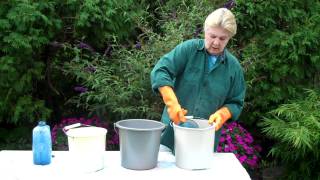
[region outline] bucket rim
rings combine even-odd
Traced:
[[[159,121],[146,119],[123,119],[125,120],[121,120],[114,123],[117,128],[122,129],[136,131],[146,131],[163,130],[165,128],[165,124]],[[123,122],[132,121],[132,120],[139,121],[143,121],[152,122],[156,123],[160,125],[160,127],[151,128],[147,129],[141,128],[136,128],[126,127],[119,124],[119,123]]]
[[[102,127],[97,127],[92,126],[88,127],[79,127],[70,129],[64,133],[69,137],[78,138],[80,138],[93,137],[105,135],[109,132],[108,131],[107,129]],[[94,133],[96,134],[78,134],[74,132],[77,131],[82,130],[85,129],[95,129],[98,130]],[[75,135],[76,134],[78,135]]]
[[[170,124],[170,126],[175,128],[187,130],[192,131],[203,131],[213,129],[215,129],[215,123],[211,123],[213,124],[207,127],[203,128],[197,127],[199,128],[194,128],[184,127],[177,125],[171,121]],[[208,120],[206,119],[200,119],[202,120],[198,119],[191,119],[195,121],[199,121]]]

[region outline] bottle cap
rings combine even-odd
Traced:
[[[42,126],[46,125],[46,121],[42,120],[41,119],[38,123],[38,125]]]

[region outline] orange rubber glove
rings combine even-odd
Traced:
[[[170,118],[175,124],[179,124],[181,122],[185,122],[186,120],[185,115],[187,114],[187,110],[186,110],[182,108],[181,107],[173,90],[170,86],[164,86],[159,88],[160,93],[162,96],[164,103],[166,104],[168,113]]]
[[[216,131],[220,129],[226,121],[232,117],[231,113],[227,107],[222,107],[209,117],[209,124],[215,123],[215,129]]]

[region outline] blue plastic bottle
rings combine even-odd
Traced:
[[[50,128],[46,123],[45,121],[39,121],[38,125],[33,129],[33,139],[32,143],[33,159],[33,163],[37,165],[46,165],[51,163],[52,145],[51,137]]]

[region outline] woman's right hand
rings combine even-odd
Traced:
[[[176,125],[180,124],[180,122],[185,122],[186,120],[185,115],[187,114],[187,110],[183,109],[178,103],[177,105],[169,106],[167,106],[167,110],[170,118]]]
[[[162,96],[163,100],[167,107],[167,111],[171,120],[176,124],[178,124],[181,122],[185,122],[186,120],[185,115],[187,114],[187,110],[186,110],[182,108],[181,107],[173,90],[172,87],[168,86],[164,86],[159,88],[159,91]]]

